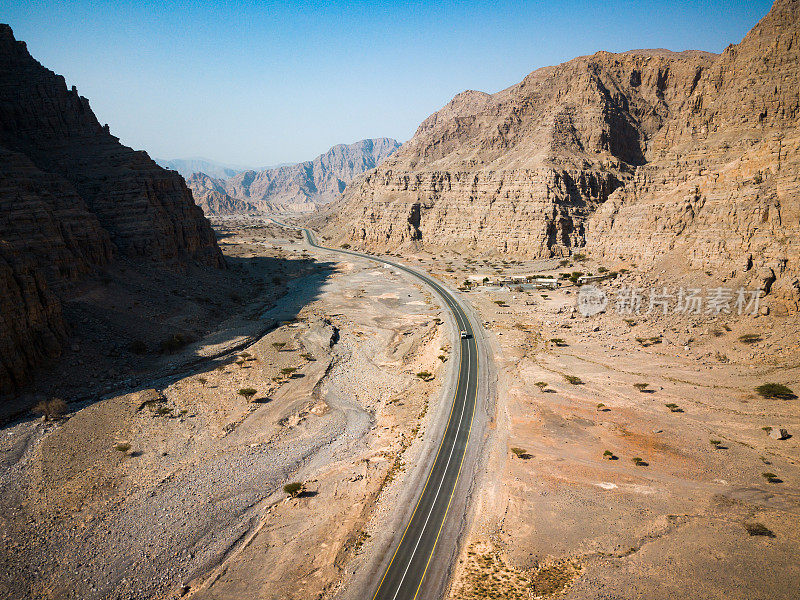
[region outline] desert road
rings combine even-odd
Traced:
[[[347,250],[323,247],[317,244],[311,231],[303,228],[309,245],[322,250],[340,252],[386,264],[410,274],[421,280],[440,296],[451,312],[459,330],[466,333],[466,337],[460,337],[460,362],[456,388],[445,431],[426,481],[411,517],[389,563],[380,579],[366,597],[375,600],[413,600],[417,599],[426,577],[431,575],[429,568],[436,554],[440,535],[445,524],[460,475],[470,436],[477,400],[478,378],[478,347],[472,326],[465,312],[449,292],[435,280],[417,271],[379,257]],[[440,553],[450,555],[452,548],[438,547]],[[286,228],[290,226],[274,221]]]

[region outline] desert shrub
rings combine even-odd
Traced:
[[[272,345],[276,350],[281,351],[286,346],[286,342],[273,342]]]
[[[293,374],[297,369],[298,368],[292,367],[285,367],[281,369],[281,373],[285,376],[288,376]]]
[[[67,405],[65,401],[59,398],[51,398],[51,399],[38,402],[33,409],[33,413],[42,415],[45,420],[57,420],[67,412]]]
[[[561,338],[553,338],[549,341],[559,347],[567,346],[567,343]]]
[[[604,274],[604,273],[608,272],[608,269],[602,266],[598,267],[598,273]]]
[[[633,456],[632,461],[636,466],[646,466],[649,464],[645,461],[640,457],[634,457]]]
[[[584,273],[579,271],[575,271],[570,274],[569,279],[573,284],[577,284],[578,279],[582,276],[584,275]]]
[[[134,354],[139,355],[144,355],[147,351],[147,345],[143,341],[139,340],[133,340],[128,346],[128,351]]]
[[[208,382],[208,381],[206,378],[202,377],[198,377],[197,381],[204,387],[205,387]]]
[[[415,375],[419,378],[426,381],[432,378],[433,376],[431,373],[426,370],[419,372]]]
[[[126,442],[121,442],[114,445],[114,449],[120,452],[128,452],[131,448],[131,444]]]
[[[647,390],[650,384],[646,383],[634,383],[633,386],[634,387],[641,392],[643,392]]]
[[[616,458],[612,451],[608,450],[605,450],[603,454],[603,458],[610,460],[612,460]]]
[[[249,388],[243,388],[238,391],[238,394],[244,398],[249,402],[255,395],[258,391],[253,388],[247,387]]]
[[[762,340],[761,336],[758,334],[751,333],[747,334],[743,334],[738,338],[740,342],[747,344],[752,344],[758,342]]]
[[[632,327],[636,325],[637,324],[636,320],[628,318],[622,320],[628,325]]]
[[[583,382],[579,377],[571,375],[564,375],[564,379],[569,383],[573,385],[578,385],[583,384]]]
[[[672,412],[678,413],[683,412],[683,408],[682,410],[677,404],[673,403],[668,403],[664,405]]]
[[[761,523],[744,523],[743,525],[750,536],[763,536],[773,538],[776,536],[773,532]]]
[[[721,442],[723,441],[719,440],[712,439],[711,441],[710,439],[710,444],[716,447],[720,446],[723,443]]]
[[[161,342],[160,346],[162,353],[166,353],[170,354],[178,351],[193,341],[192,337],[190,335],[183,333],[176,333]]]
[[[529,454],[528,454],[526,449],[521,448],[517,447],[512,447],[511,452],[516,456],[523,459],[528,458],[529,458]]]
[[[769,472],[765,472],[761,474],[768,482],[773,483],[777,483],[781,481],[776,474]]]
[[[539,381],[534,384],[542,390],[543,390],[548,387],[548,383],[543,381]]]
[[[316,360],[311,353],[304,353],[300,355],[301,357],[302,358],[308,361],[314,361]]]
[[[605,404],[601,402],[596,405],[596,408],[599,410],[605,408],[606,406]]]
[[[754,184],[758,185],[762,183],[763,181],[763,176],[761,171],[757,171],[752,180]]]
[[[345,243],[341,245],[341,248],[346,250],[351,248],[351,246],[349,243]]]
[[[775,383],[767,383],[756,387],[756,392],[766,399],[793,399],[797,397],[790,388],[784,385]]]
[[[283,491],[291,497],[296,497],[300,495],[304,490],[304,484],[300,482],[293,482],[287,484],[283,486]]]

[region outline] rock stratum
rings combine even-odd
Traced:
[[[25,43],[15,40],[10,26],[0,24],[0,393],[14,393],[29,379],[31,370],[47,358],[59,355],[68,333],[61,311],[60,292],[83,276],[124,256],[142,265],[182,265],[190,261],[221,268],[225,263],[211,228],[181,177],[156,165],[146,154],[123,146],[94,116],[87,100],[66,86],[64,78],[43,67],[29,55]]]
[[[451,249],[532,257],[567,256],[579,247],[602,257],[635,260],[641,267],[667,260],[694,269],[717,269],[752,275],[797,305],[800,298],[798,275],[800,200],[800,38],[800,3],[796,0],[779,0],[739,44],[730,46],[721,54],[640,50],[616,54],[601,52],[533,72],[518,84],[492,95],[474,91],[463,92],[421,124],[411,140],[330,206],[326,236],[359,248],[383,251],[402,248]]]
[[[316,210],[318,205],[328,203],[339,197],[348,185],[360,175],[373,169],[397,150],[400,146],[399,142],[389,138],[365,139],[350,145],[338,145],[310,161],[258,171],[252,170],[241,172],[228,179],[213,178],[204,173],[196,173],[187,181],[198,203],[206,213],[215,215],[244,213],[257,211],[268,212],[307,212]]]

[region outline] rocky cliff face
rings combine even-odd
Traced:
[[[361,174],[374,168],[394,152],[400,145],[396,140],[385,138],[363,140],[350,145],[338,145],[311,161],[259,171],[244,171],[227,180],[216,179],[212,181],[191,179],[189,183],[198,202],[208,211],[213,211],[215,202],[219,199],[216,193],[208,194],[211,188],[243,203],[242,208],[246,205],[251,205],[262,211],[296,211],[305,212],[315,210],[317,205],[329,202],[339,197],[349,183]],[[224,201],[223,205],[233,205]]]
[[[645,50],[616,54],[604,52],[533,72],[520,83],[494,95],[466,91],[422,123],[412,139],[331,207],[332,220],[325,234],[358,247],[386,250],[404,246],[447,247],[470,251],[498,252],[530,257],[564,255],[583,247],[602,255],[654,262],[665,257],[686,261],[688,268],[772,269],[778,277],[798,272],[798,95],[800,88],[798,52],[798,0],[780,0],[743,41],[720,54]],[[790,279],[780,285],[795,286]]]
[[[223,181],[209,176],[204,173],[194,173],[186,182],[198,204],[206,215],[223,215],[246,214],[258,212],[256,207],[249,203],[232,197],[226,192]]]
[[[800,254],[800,38],[800,1],[778,0],[770,11],[738,45],[728,47],[699,80],[684,110],[654,135],[647,155],[648,163],[637,169],[632,178],[592,218],[587,237],[587,246],[603,255],[630,257],[646,265],[665,260],[680,260],[689,268],[750,276],[797,309],[800,298],[799,266]]]
[[[60,310],[59,292],[68,284],[96,268],[111,263],[118,253],[149,264],[180,264],[191,260],[219,268],[225,264],[213,233],[180,176],[160,168],[146,154],[124,147],[97,121],[86,100],[67,88],[63,78],[44,68],[28,54],[25,43],[16,41],[9,26],[0,24],[0,309],[0,392],[14,391],[29,377],[31,369],[45,358],[58,354],[67,332]]]

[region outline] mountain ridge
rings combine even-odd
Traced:
[[[145,153],[122,146],[106,125],[100,125],[85,98],[66,86],[64,78],[45,68],[28,53],[26,43],[15,40],[11,26],[0,24],[0,143],[0,393],[15,392],[29,380],[32,370],[46,360],[59,356],[67,339],[67,326],[62,312],[61,291],[90,273],[111,264],[120,256],[142,266],[173,265],[178,268],[194,263],[222,269],[226,265],[212,230],[181,177],[156,165]]]
[[[292,211],[307,212],[316,210],[317,205],[327,203],[337,198],[348,184],[363,173],[373,169],[400,147],[399,141],[389,138],[371,138],[348,144],[338,144],[311,160],[269,169],[245,171],[225,180],[207,176],[190,178],[189,183],[197,201],[209,214],[232,214],[238,212],[267,211]]]
[[[609,259],[627,259],[650,265],[667,259],[685,263],[688,269],[729,271],[756,282],[778,279],[774,289],[796,308],[800,299],[797,227],[798,199],[798,91],[800,84],[797,0],[777,0],[769,13],[739,42],[721,53],[652,51],[600,52],[534,71],[518,83],[493,95],[468,90],[457,95],[444,107],[423,121],[410,141],[329,208],[325,234],[336,241],[376,252],[401,248],[444,248],[527,257],[566,256],[581,248]]]

